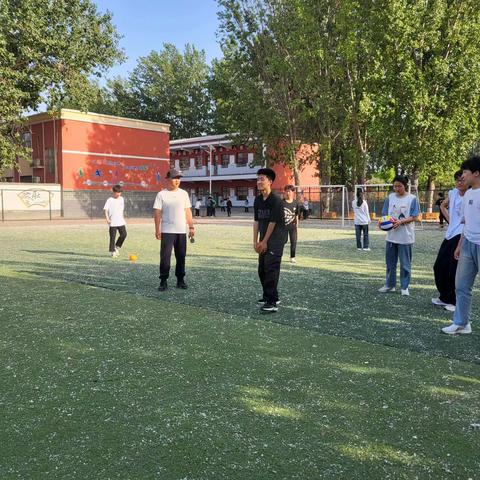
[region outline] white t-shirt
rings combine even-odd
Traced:
[[[161,233],[174,233],[183,234],[187,233],[187,226],[185,209],[192,207],[188,193],[184,190],[179,188],[179,189],[173,191],[166,189],[159,192],[156,197],[153,207],[155,209],[162,210],[161,229]]]
[[[111,227],[117,227],[126,225],[124,217],[124,197],[120,196],[116,198],[112,197],[108,198],[103,209],[106,210],[111,221],[110,224]]]
[[[201,201],[199,200],[197,200],[195,204],[195,209],[200,209],[201,207]]]
[[[411,194],[407,194],[403,196],[399,196],[395,193],[391,193],[386,199],[382,211],[382,215],[390,215],[399,220],[405,219],[405,218],[418,216],[420,212],[419,205],[417,198]],[[388,230],[386,240],[393,243],[402,244],[413,244],[415,241],[415,227],[414,222],[409,222],[411,223],[400,225],[399,228]]]
[[[354,225],[368,225],[370,222],[369,208],[367,203],[364,199],[362,204],[358,207],[356,198],[352,203],[352,207],[354,214]]]
[[[462,222],[462,213],[461,213],[464,196],[461,196],[458,189],[454,188],[448,192],[448,200],[449,204],[448,208],[449,216],[449,225],[447,231],[445,235],[446,240],[449,240],[458,235],[462,233],[464,226]]]
[[[464,221],[464,228],[463,233],[465,238],[471,242],[480,245],[480,188],[475,189],[470,189],[465,192],[462,205],[462,218]]]

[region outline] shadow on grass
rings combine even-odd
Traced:
[[[479,387],[476,366],[456,363],[457,375],[448,372],[452,362],[441,358],[423,358],[405,351],[398,355],[386,348],[286,329],[200,308],[198,300],[191,306],[181,305],[181,298],[206,292],[195,282],[189,292],[172,291],[162,300],[150,298],[138,287],[130,289],[140,295],[128,295],[75,285],[62,265],[36,265],[30,278],[1,277],[0,290],[6,302],[2,305],[3,346],[0,357],[4,366],[2,404],[5,413],[0,420],[0,429],[3,448],[0,470],[2,476],[66,478],[74,471],[79,478],[114,478],[121,471],[124,478],[261,478],[265,480],[283,478],[320,479],[444,478],[446,468],[452,478],[473,478],[478,466],[478,439],[468,426],[478,413]],[[72,266],[87,269],[89,262],[76,258]],[[92,271],[108,267],[112,263],[99,262]],[[203,269],[191,267],[194,279]],[[119,277],[112,271],[103,280]],[[235,302],[234,291],[227,299]],[[19,317],[18,302],[23,306]]]
[[[349,240],[325,240],[321,242],[304,242],[300,247],[299,261],[307,260],[305,265],[284,264],[279,287],[283,304],[276,314],[261,316],[255,302],[262,295],[257,275],[256,258],[244,248],[245,259],[222,256],[190,255],[187,260],[187,281],[190,289],[183,291],[172,288],[165,292],[158,292],[158,266],[147,263],[112,262],[111,258],[97,257],[94,261],[79,253],[72,257],[61,252],[58,257],[49,258],[49,263],[5,261],[13,270],[50,279],[79,283],[161,299],[176,304],[183,304],[235,315],[247,319],[259,319],[299,327],[325,334],[363,340],[368,342],[480,363],[480,341],[478,335],[454,337],[440,335],[440,328],[451,320],[451,314],[431,305],[427,290],[431,287],[426,268],[414,265],[412,297],[403,297],[398,294],[380,295],[377,290],[384,280],[383,252],[375,245],[376,251],[367,259],[351,249]],[[336,248],[334,257],[329,260],[328,253]],[[310,265],[308,258],[316,258]]]

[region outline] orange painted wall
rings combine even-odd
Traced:
[[[62,180],[63,187],[67,189],[110,189],[113,184],[122,183],[127,190],[158,190],[169,168],[169,133],[162,132],[68,120],[62,120],[62,163],[63,167]],[[130,158],[118,156],[91,155],[102,154],[129,155],[143,157],[156,157],[161,159],[137,158]]]

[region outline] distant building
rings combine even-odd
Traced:
[[[256,172],[261,167],[255,159],[256,151],[243,145],[235,146],[225,133],[224,135],[212,135],[194,138],[174,140],[170,142],[170,166],[181,170],[184,175],[182,183],[182,187],[190,193],[192,200],[199,198],[203,199],[210,194],[216,198],[230,198],[234,206],[243,206],[247,199],[251,206],[257,193],[256,184]],[[280,191],[286,185],[295,183],[292,171],[278,162],[272,166],[278,176],[272,187]],[[307,164],[301,172],[300,181],[300,186],[318,184],[317,166],[313,164]],[[300,156],[306,153],[301,149]]]
[[[157,191],[163,186],[165,174],[169,167],[169,125],[159,123],[93,113],[83,113],[75,110],[63,109],[53,118],[49,113],[34,114],[28,118],[28,130],[24,135],[24,143],[32,148],[32,161],[20,160],[19,170],[11,170],[4,173],[5,180],[11,182],[53,183],[60,184],[63,190],[76,190],[109,189],[115,184],[121,184],[128,190]]]

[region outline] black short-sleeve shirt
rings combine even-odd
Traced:
[[[275,223],[275,227],[268,241],[268,249],[274,249],[277,247],[283,247],[287,239],[287,232],[285,228],[283,202],[279,196],[272,192],[268,196],[265,200],[262,195],[256,196],[254,203],[254,220],[258,221],[260,240],[264,238],[270,221]]]
[[[292,230],[296,228],[296,218],[299,214],[299,206],[297,202],[293,201],[290,203],[285,200],[283,200],[284,217],[285,227],[288,231]]]

